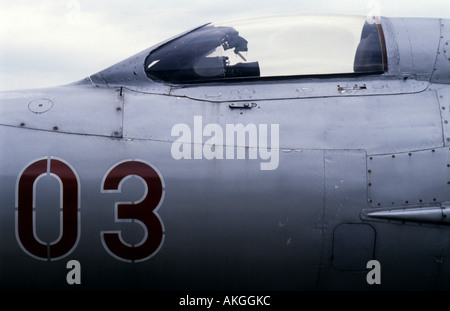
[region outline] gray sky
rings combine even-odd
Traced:
[[[197,26],[209,22],[286,13],[332,13],[412,17],[433,17],[450,18],[450,0],[444,0],[295,0],[248,0],[228,0],[224,1],[208,0],[193,0],[189,1],[171,0],[41,0],[0,0],[0,90],[34,88],[58,85],[74,82],[108,67],[161,41]]]

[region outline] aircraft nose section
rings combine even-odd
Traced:
[[[0,124],[10,126],[28,127],[32,125],[34,119],[45,114],[53,109],[55,103],[46,94],[40,91],[32,90],[19,90],[15,91],[0,92],[0,111],[3,111],[0,115]],[[41,116],[40,121],[43,119]]]
[[[0,93],[0,124],[8,126],[62,133],[100,136],[109,137],[120,137],[122,132],[122,99],[118,98],[116,90],[112,89],[83,88],[81,92],[78,85],[63,86],[43,89],[12,91]],[[100,124],[97,120],[103,120]]]

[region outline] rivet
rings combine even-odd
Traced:
[[[25,123],[20,123],[21,128],[22,127],[25,126]]]
[[[368,170],[369,175],[372,171],[370,170]]]
[[[392,155],[392,158],[395,158],[395,155]]]
[[[369,188],[371,186],[373,185],[370,183],[368,183]]]
[[[57,131],[59,129],[58,126],[54,126],[53,129],[55,131]]]

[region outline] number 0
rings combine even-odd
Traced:
[[[18,241],[25,251],[37,259],[46,260],[50,260],[59,259],[68,255],[74,248],[79,238],[79,182],[77,176],[72,168],[67,164],[60,160],[51,158],[44,158],[36,161],[27,166],[19,176],[17,188],[16,235]],[[35,184],[40,176],[46,175],[46,173],[56,178],[60,181],[61,187],[62,204],[61,209],[61,230],[59,239],[50,243],[44,243],[37,238],[35,224],[35,216],[37,212],[35,209]]]

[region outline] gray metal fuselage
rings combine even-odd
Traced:
[[[228,290],[323,290],[448,289],[450,285],[450,232],[446,218],[450,203],[450,124],[450,20],[382,18],[389,68],[384,74],[315,76],[181,85],[154,82],[146,77],[142,63],[153,47],[99,73],[70,85],[38,90],[3,92],[0,99],[0,242],[0,289],[72,288],[66,281],[68,260],[77,260],[81,265],[81,289]],[[130,172],[116,188],[107,186],[109,174],[119,163],[138,163],[154,168],[164,188],[152,206],[149,218],[160,223],[161,233],[132,216],[120,217],[124,204],[137,205],[145,198],[152,197],[154,189],[144,177]],[[73,243],[60,255],[51,255],[58,240],[65,240],[63,223],[64,189],[71,187],[78,198]],[[41,257],[30,252],[21,235],[19,208],[30,194],[34,203],[33,231],[49,253]],[[122,244],[134,249],[157,236],[158,242],[153,252],[128,259],[116,254],[105,240],[105,232],[120,231]],[[191,140],[180,146],[191,158],[174,159],[173,148],[180,136],[172,130],[178,124],[200,128],[202,135],[191,133]],[[255,125],[258,141],[252,145],[250,126],[245,140],[234,139],[230,147],[227,125]],[[381,265],[381,285],[368,285],[366,264],[375,258]],[[259,125],[267,125],[269,148],[275,124],[279,126],[279,148],[265,149],[260,138],[265,129]],[[30,166],[40,160],[47,169],[35,175],[32,188],[21,178]],[[215,136],[222,144],[211,149],[208,140],[214,135],[206,130],[208,125],[224,130]],[[210,160],[206,151],[222,155]],[[66,180],[77,181],[78,187],[70,186]],[[270,169],[260,169],[269,162],[273,165]],[[273,152],[269,160],[262,151]],[[53,171],[55,163],[65,163]],[[77,177],[66,177],[70,170]]]

